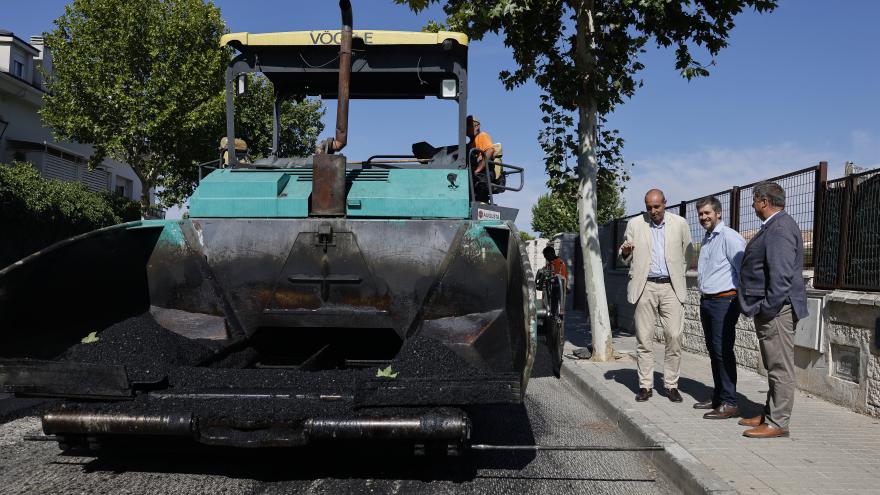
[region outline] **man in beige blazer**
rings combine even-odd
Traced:
[[[687,263],[692,250],[691,236],[687,222],[681,217],[666,211],[666,200],[663,192],[653,188],[645,196],[646,214],[629,221],[625,233],[625,241],[619,249],[621,259],[629,268],[628,301],[635,306],[635,327],[638,344],[637,351],[637,362],[640,389],[636,397],[636,401],[646,401],[652,396],[654,364],[653,347],[653,332],[658,315],[663,328],[666,343],[665,349],[664,381],[668,399],[674,402],[683,401],[677,386],[680,373],[681,341],[683,318],[683,305],[687,296],[686,277]]]

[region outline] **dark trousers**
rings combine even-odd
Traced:
[[[740,312],[738,300],[733,296],[711,299],[705,298],[701,300],[700,315],[707,347],[711,362],[711,366],[714,384],[713,402],[737,406],[736,389],[737,374],[736,367],[736,358],[734,352],[735,334],[735,328]]]

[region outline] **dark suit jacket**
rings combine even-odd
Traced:
[[[747,244],[743,257],[740,278],[739,301],[744,315],[751,316],[759,315],[765,318],[774,318],[786,302],[791,302],[795,316],[799,321],[808,315],[804,279],[802,274],[804,258],[802,237],[800,229],[795,220],[783,210],[774,215],[755,236]]]

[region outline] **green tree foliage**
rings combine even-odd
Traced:
[[[44,180],[36,169],[27,163],[15,163],[7,166],[0,163],[0,229],[3,233],[3,240],[0,244],[0,268],[60,240],[99,228],[140,219],[140,209],[137,203],[124,198],[107,194],[90,192],[80,183]]]
[[[224,75],[228,52],[219,48],[219,38],[226,30],[218,7],[200,0],[73,0],[55,22],[55,29],[47,35],[47,44],[53,51],[54,76],[49,80],[42,117],[60,139],[91,143],[96,148],[91,163],[96,166],[106,156],[130,164],[144,186],[141,201],[145,207],[149,202],[149,188],[163,187],[163,203],[175,203],[191,191],[197,177],[197,164],[216,154],[222,120]]]
[[[572,113],[555,111],[543,96],[541,106],[545,113],[543,118],[546,128],[539,133],[539,142],[545,154],[545,170],[548,176],[547,185],[550,190],[563,196],[572,198],[572,207],[577,213],[577,203],[578,181],[576,164],[571,164],[568,157],[577,154],[578,146],[577,136],[573,132],[575,119]],[[625,209],[621,193],[626,189],[625,185],[629,178],[629,170],[622,157],[624,141],[617,130],[600,130],[597,134],[599,139],[596,144],[596,156],[598,167],[596,174],[597,210],[598,223],[603,224],[616,217],[607,214],[620,211],[619,216],[624,214]]]
[[[532,208],[532,219],[531,226],[533,231],[538,232],[542,238],[548,238],[558,233],[571,232],[577,232],[578,228],[577,206],[575,199],[558,192],[552,192],[539,197],[536,203]]]
[[[247,92],[237,95],[235,103],[236,119],[236,136],[247,141],[251,157],[258,158],[268,156],[272,147],[274,90],[271,83],[262,75],[248,74]],[[286,99],[281,104],[281,120],[279,140],[279,156],[307,156],[314,152],[316,142],[324,127],[321,120],[325,112],[322,102],[317,101]]]
[[[508,90],[533,80],[543,91],[540,104],[546,128],[540,138],[546,154],[551,187],[555,190],[563,184],[577,180],[578,212],[595,358],[601,360],[611,359],[611,343],[598,236],[597,193],[600,169],[610,170],[615,183],[625,179],[626,170],[618,167],[622,142],[616,132],[599,130],[602,119],[635,93],[642,83],[637,74],[645,67],[639,59],[650,43],[675,50],[675,68],[687,79],[708,75],[714,58],[727,44],[736,17],[747,8],[766,13],[776,8],[777,0],[394,0],[418,12],[432,3],[443,3],[448,28],[467,33],[471,38],[479,40],[488,33],[499,33],[512,52],[516,67],[499,75]],[[571,153],[577,157],[576,169],[568,168],[563,158]],[[711,59],[702,63],[696,57],[704,51]]]
[[[526,232],[522,231],[519,232],[520,238],[521,240],[525,242],[526,241],[533,240],[536,238]]]
[[[598,205],[597,218],[600,225],[606,224],[624,215],[626,205],[621,193],[625,188],[618,183],[612,178],[606,176],[606,174],[610,176],[614,172],[610,172],[605,169],[600,169],[597,178],[598,189],[597,191]]]
[[[578,180],[577,167],[568,164],[567,156],[582,156],[584,151],[595,154],[598,189],[621,186],[628,180],[627,168],[621,158],[623,140],[616,130],[584,129],[593,135],[578,132],[577,111],[584,108],[595,117],[596,124],[602,124],[605,116],[631,96],[644,82],[636,76],[645,67],[638,59],[651,41],[662,47],[675,48],[675,68],[687,79],[709,75],[708,67],[715,62],[702,63],[695,58],[694,49],[703,49],[713,58],[725,47],[736,16],[748,7],[763,12],[773,11],[778,3],[773,0],[601,0],[394,0],[399,4],[406,4],[415,11],[421,11],[432,3],[442,3],[447,17],[444,24],[432,21],[426,29],[433,31],[447,29],[464,32],[474,39],[480,40],[488,33],[503,34],[505,45],[511,48],[517,66],[513,70],[501,72],[500,79],[509,90],[532,80],[544,91],[540,104],[546,126],[539,137],[545,156],[549,187],[554,191],[566,188],[565,183]],[[579,36],[583,48],[578,49]]]
[[[540,197],[538,201],[532,208],[532,230],[541,233],[541,237],[548,237],[563,232],[578,232],[577,188],[577,184],[572,181],[566,181],[550,192]],[[598,220],[599,224],[605,224],[625,215],[625,204],[620,194],[623,188],[614,183],[613,172],[605,169],[600,169],[598,184]]]

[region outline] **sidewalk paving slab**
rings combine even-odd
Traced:
[[[583,313],[569,312],[566,316],[567,338],[563,378],[569,380],[576,389],[596,400],[632,439],[664,445],[665,451],[654,458],[659,468],[667,472],[685,493],[729,493],[806,494],[813,493],[880,494],[880,463],[876,457],[880,449],[880,419],[862,415],[802,392],[797,392],[792,417],[790,438],[749,439],[741,435],[746,428],[737,425],[737,419],[721,420],[704,420],[701,415],[706,411],[693,409],[693,404],[711,396],[713,384],[708,356],[683,352],[679,389],[684,399],[684,403],[673,403],[664,396],[662,377],[656,370],[662,370],[663,345],[655,342],[655,386],[653,398],[640,404],[634,400],[638,387],[635,358],[636,338],[623,332],[614,336],[614,348],[621,358],[605,363],[574,359],[571,353],[575,344],[582,346],[588,337],[584,329],[588,327]],[[738,375],[739,406],[745,417],[760,414],[768,387],[766,378],[752,370],[739,367]]]

